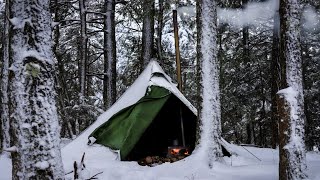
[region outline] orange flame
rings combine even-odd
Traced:
[[[177,148],[173,148],[175,149],[171,149],[171,154],[174,155],[179,155],[181,150],[183,149]],[[189,153],[187,149],[185,149],[184,155],[189,155]]]

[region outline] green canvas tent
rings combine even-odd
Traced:
[[[168,146],[172,145],[173,141],[182,139],[181,129],[179,121],[181,121],[180,108],[184,110],[181,112],[194,118],[184,117],[184,124],[183,124],[187,137],[188,146],[194,148],[196,120],[196,116],[191,113],[186,112],[187,108],[185,107],[179,107],[182,105],[174,95],[170,91],[165,88],[157,86],[150,86],[145,96],[141,98],[138,102],[122,110],[114,115],[105,123],[98,128],[90,135],[96,139],[95,142],[120,151],[121,160],[127,159],[134,160],[147,155],[164,155],[167,151]]]
[[[156,61],[151,61],[139,77],[133,84],[111,108],[107,111],[108,119],[92,132],[89,137],[90,144],[97,143],[108,147],[114,150],[119,150],[121,160],[138,160],[150,155],[166,156],[169,146],[177,145],[182,146],[183,144],[188,147],[190,152],[194,151],[196,138],[197,112],[190,102],[183,96],[172,81],[170,77],[166,75],[160,66]]]

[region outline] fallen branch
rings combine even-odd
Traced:
[[[256,156],[248,150],[242,146],[240,147],[242,147],[248,152],[252,155],[257,159],[260,161],[263,161],[261,159]]]
[[[67,175],[73,173],[74,171],[73,170],[67,173],[64,174]]]
[[[80,163],[81,171],[84,167],[85,168],[84,160],[85,154],[85,153],[84,151],[81,161],[81,165]]]
[[[103,173],[104,172],[100,172],[96,174],[88,179],[85,180],[90,180],[97,179],[97,177],[96,176]]]

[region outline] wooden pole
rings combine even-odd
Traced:
[[[178,87],[181,93],[182,93],[182,85],[181,68],[180,56],[179,43],[178,28],[177,15],[177,11],[175,10],[173,10],[173,16],[174,34],[175,44],[176,60],[176,64]],[[182,111],[181,102],[180,105],[180,122],[181,128],[182,144],[185,148],[186,145],[185,140],[184,127],[182,115]]]

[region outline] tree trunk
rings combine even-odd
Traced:
[[[249,26],[246,24],[245,24],[242,29],[242,33],[243,39],[242,37],[243,43],[243,56],[244,62],[249,62],[250,60],[249,42]],[[248,0],[242,0],[242,8],[244,9],[248,2]]]
[[[201,67],[200,62],[202,58],[201,49],[201,28],[202,24],[201,13],[201,1],[196,1],[196,22],[197,34],[196,57],[197,55],[196,64],[196,87],[197,92],[196,97],[196,106],[198,110],[197,119],[197,128],[196,139],[197,143],[199,143],[200,137],[200,129],[201,123],[199,117],[200,119],[200,114],[201,104],[202,98],[200,92],[201,94],[201,86],[200,82],[201,78]]]
[[[249,43],[249,28],[246,24],[243,28],[243,34],[242,32],[243,38],[243,61],[245,65],[246,63],[246,67],[251,67],[249,66],[248,66],[250,62],[250,58]],[[247,138],[246,143],[249,144],[255,144],[254,135],[255,137],[255,131],[254,127],[255,127],[252,119],[251,118],[246,121],[248,121],[246,125],[247,134]],[[245,2],[242,3],[246,3],[246,0]]]
[[[245,65],[248,65],[250,62],[250,58],[249,41],[249,26],[246,24],[245,24],[242,29],[242,33],[243,51],[243,61]],[[246,143],[249,144],[254,144],[254,125],[251,119],[248,119],[248,121],[246,125],[247,134],[247,138]],[[248,1],[249,0],[242,0],[242,8],[245,8],[245,5],[247,5]]]
[[[312,113],[316,113],[312,107],[315,105],[310,101],[314,101],[315,100],[310,100],[310,96],[309,98],[305,96],[306,97],[304,103],[306,121],[305,122],[305,134],[306,150],[308,151],[312,151],[316,144],[317,139],[315,135],[318,134],[314,131],[316,131],[316,127],[317,125],[316,121],[317,121],[315,117],[312,117]],[[312,57],[310,57],[311,52],[309,50],[309,46],[308,44],[304,44],[303,46],[302,44],[302,52],[305,52],[304,56],[302,56],[303,68],[303,81],[304,89],[309,90],[311,89],[310,84],[307,79],[308,68],[311,68],[307,64],[308,61],[312,61]],[[308,95],[311,96],[316,96],[314,95]],[[315,82],[311,83],[314,84],[314,83]]]
[[[8,97],[9,89],[9,71],[8,73],[9,65],[9,19],[6,17],[9,17],[9,0],[7,0],[5,6],[4,28],[2,39],[3,55],[3,60],[1,68],[1,120],[2,136],[1,143],[1,147],[4,148],[8,148],[10,145],[10,140],[9,129],[10,125],[9,108],[8,104],[9,102],[9,95]]]
[[[116,100],[116,52],[115,31],[115,0],[105,0],[105,12],[106,14],[104,22],[104,30],[105,28],[104,35],[104,79],[103,81],[104,85],[103,96],[104,94],[103,100],[104,98],[104,105],[106,109],[110,107]]]
[[[143,10],[144,8],[143,17],[143,21],[142,40],[142,57],[141,66],[140,70],[142,71],[146,65],[147,65],[150,60],[150,59],[154,57],[154,21],[155,7],[154,0],[143,0]]]
[[[51,25],[51,14],[49,10],[49,0],[44,0],[40,1],[34,0],[12,0],[10,6],[10,16],[12,24],[10,31],[10,62],[12,62],[9,74],[10,90],[9,107],[12,136],[12,146],[16,147],[16,152],[12,153],[13,170],[12,179],[64,179],[64,172],[60,152],[59,127],[55,102],[54,76],[55,70],[55,63],[52,52]]]
[[[243,29],[243,34],[242,32],[243,38],[243,59],[245,63],[250,62],[250,58],[249,43],[249,28],[248,26],[244,26]]]
[[[200,147],[201,150],[204,151],[205,157],[202,157],[204,161],[206,161],[211,168],[213,161],[217,161],[222,155],[222,151],[220,143],[221,133],[221,113],[220,100],[219,77],[219,62],[217,58],[217,15],[216,2],[211,0],[202,0],[201,9],[201,17],[202,21],[201,26],[200,37],[200,66],[201,72],[200,89],[200,93],[202,97],[200,113],[201,128]]]
[[[80,74],[79,72],[80,78],[79,76],[80,84],[80,104],[83,104],[85,100],[86,88],[86,76],[87,56],[87,44],[88,40],[87,35],[86,16],[86,13],[85,0],[79,0],[80,18],[80,36],[81,34],[80,41],[81,45],[80,46],[80,64],[79,62],[80,68],[79,66]]]
[[[276,12],[274,16],[273,38],[272,50],[271,69],[271,98],[271,119],[272,139],[272,148],[275,149],[278,144],[278,129],[279,117],[277,113],[277,105],[276,94],[280,89],[281,75],[280,71],[279,58],[279,52],[280,52],[279,48],[279,44],[280,32],[279,31],[280,27],[279,12]]]
[[[159,0],[159,4],[158,17],[157,24],[158,22],[157,37],[157,45],[158,57],[159,61],[162,61],[163,57],[162,56],[162,35],[163,25],[164,27],[163,22],[164,6],[163,0]]]
[[[301,48],[300,45],[300,26],[301,8],[300,1],[294,0],[280,0],[280,58],[281,76],[286,78],[281,78],[281,89],[278,93],[279,97],[277,102],[278,106],[280,120],[279,127],[279,160],[280,158],[279,167],[279,179],[283,180],[300,179],[307,179],[306,170],[306,166],[305,157],[306,159],[304,140],[304,127],[305,119],[303,103],[304,101],[303,95],[302,76]]]
[[[246,125],[247,136],[247,140],[246,143],[249,144],[255,144],[254,139],[254,126],[251,120],[249,120],[249,121]]]

